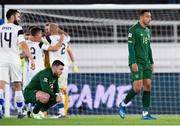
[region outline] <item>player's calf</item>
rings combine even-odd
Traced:
[[[65,98],[64,93],[59,93],[60,97],[61,97],[61,101],[59,102],[57,106],[58,106],[59,111],[57,117],[57,118],[61,118],[65,116],[64,108],[64,104]]]
[[[17,118],[20,119],[24,117],[25,115],[24,116],[22,111],[24,99],[22,92],[23,91],[15,91],[15,98],[17,109],[18,109],[18,113]]]
[[[4,92],[1,88],[0,91],[0,118],[4,117],[3,116],[3,112],[2,110],[4,103]]]

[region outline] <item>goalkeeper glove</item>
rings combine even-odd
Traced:
[[[79,73],[79,70],[76,64],[74,63],[76,62],[72,62],[72,72],[75,73]]]

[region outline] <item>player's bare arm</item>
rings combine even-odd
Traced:
[[[31,62],[31,69],[34,70],[35,68],[35,64],[29,49],[26,43],[25,42],[21,42],[20,44],[25,54],[29,59]]]
[[[62,45],[62,44],[64,40],[64,34],[60,34],[60,39],[58,43],[53,46],[49,46],[48,49],[48,51],[55,51],[59,50]]]

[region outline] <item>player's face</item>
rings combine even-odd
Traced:
[[[16,13],[15,17],[14,24],[19,25],[19,24],[21,20],[20,13]]]
[[[46,24],[45,27],[45,33],[48,34],[50,30],[49,31],[50,27],[49,24]]]
[[[54,69],[54,73],[56,76],[60,76],[61,75],[64,68],[64,66],[60,65],[58,67],[57,65]]]
[[[42,32],[38,32],[34,37],[37,42],[41,42],[42,36]]]
[[[141,16],[142,20],[142,21],[145,26],[149,26],[151,21],[151,13],[150,12],[146,12]]]

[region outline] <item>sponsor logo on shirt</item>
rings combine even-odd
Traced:
[[[52,91],[53,89],[53,84],[50,84],[49,86]]]
[[[43,81],[44,82],[48,82],[48,78],[44,78]]]
[[[132,37],[132,33],[129,33],[128,36],[130,39]]]
[[[135,74],[135,78],[139,78],[139,75],[137,74]]]

